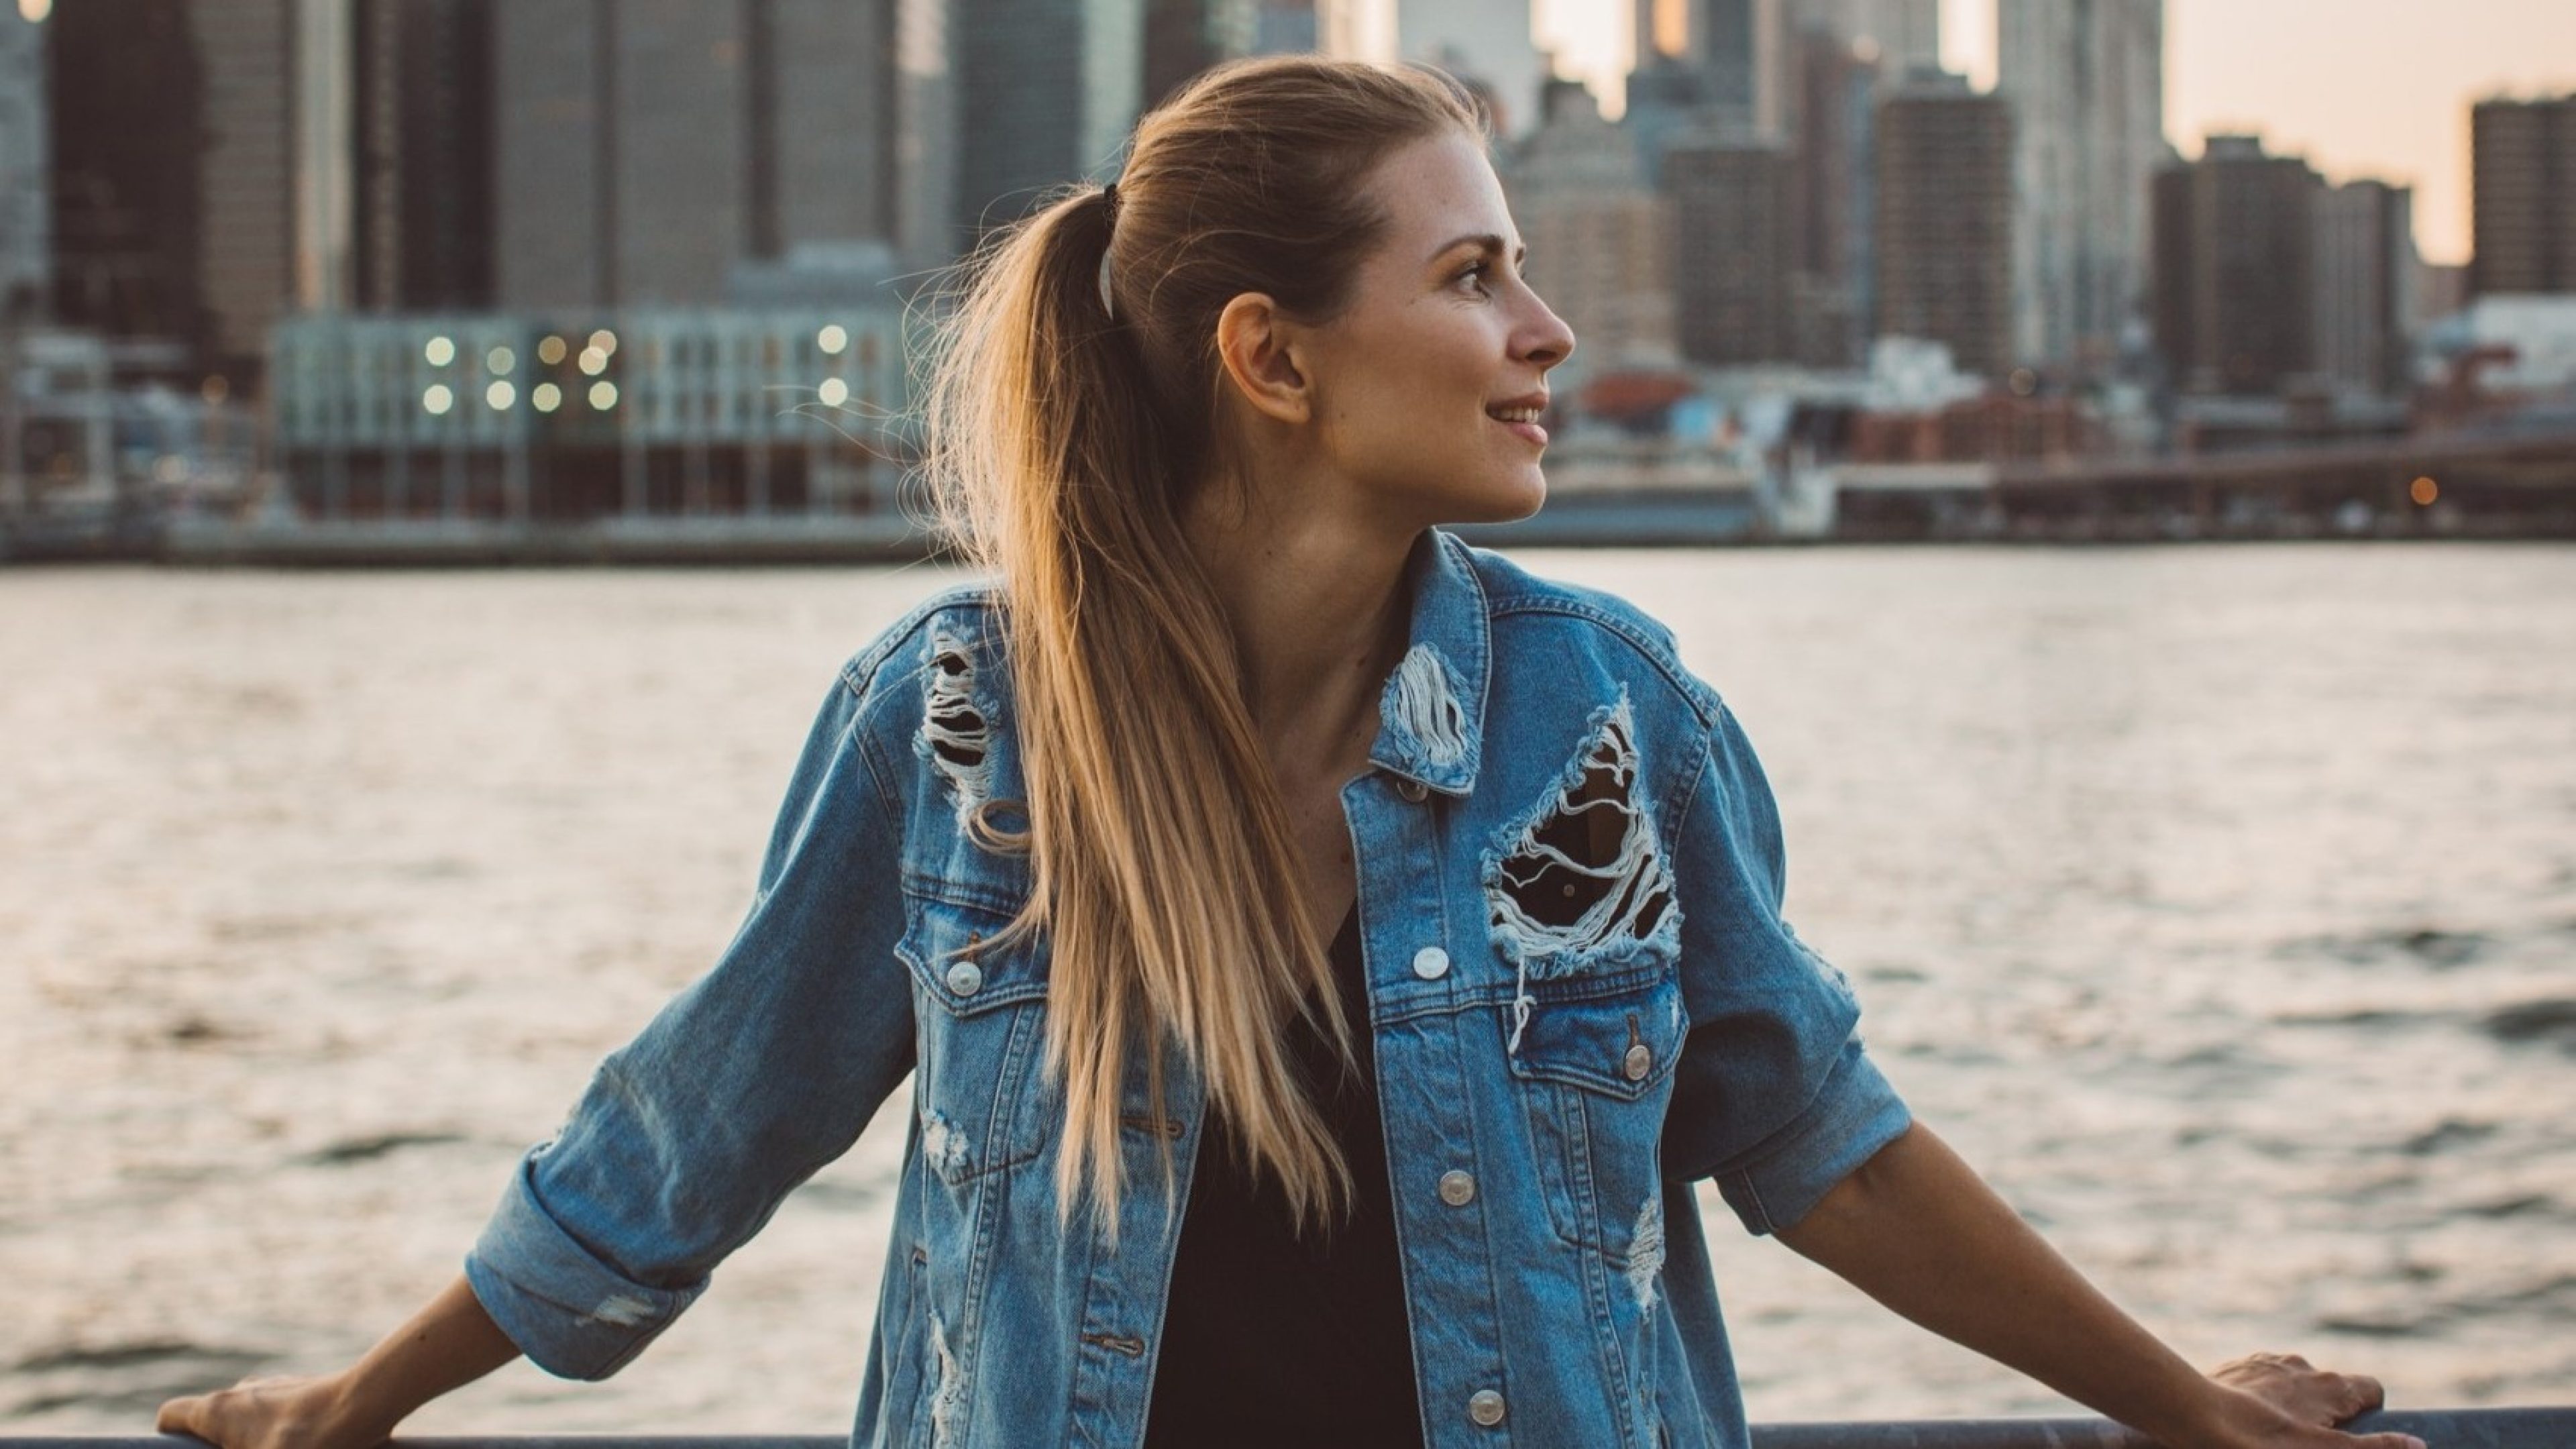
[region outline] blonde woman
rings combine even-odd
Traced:
[[[1437,73],[1282,57],[1220,67],[1141,122],[1116,187],[1064,193],[975,259],[929,394],[930,477],[989,582],[945,591],[888,629],[841,671],[791,783],[746,922],[715,967],[602,1066],[558,1138],[528,1153],[459,1280],[349,1370],[173,1401],[161,1423],[237,1449],[371,1444],[427,1399],[524,1353],[552,1373],[596,1379],[623,1367],[706,1287],[711,1272],[911,1074],[913,1119],[854,1438],[859,1445],[1743,1446],[1747,1433],[1690,1185],[1713,1177],[1733,1210],[1904,1314],[2177,1446],[2412,1446],[2325,1427],[2378,1402],[2378,1386],[2267,1355],[2201,1375],[2094,1291],[1905,1108],[1857,1044],[1849,986],[1783,922],[1779,820],[1755,757],[1720,697],[1678,663],[1669,631],[1617,598],[1538,579],[1435,528],[1538,509],[1548,378],[1576,341],[1530,287],[1476,111]]]

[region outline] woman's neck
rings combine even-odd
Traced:
[[[1403,572],[1415,534],[1363,524],[1328,506],[1302,510],[1261,507],[1260,498],[1282,496],[1277,490],[1254,490],[1252,504],[1238,509],[1221,485],[1202,491],[1183,528],[1231,624],[1242,667],[1248,711],[1276,767],[1287,773],[1312,773],[1363,758],[1375,736],[1380,691],[1405,647],[1410,608]]]

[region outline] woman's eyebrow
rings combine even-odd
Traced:
[[[1432,253],[1430,259],[1435,262],[1456,247],[1470,243],[1476,244],[1481,251],[1488,254],[1500,254],[1504,249],[1504,240],[1498,234],[1487,233],[1455,237],[1443,244]],[[1515,265],[1526,264],[1527,248],[1525,244],[1518,249],[1513,258]]]

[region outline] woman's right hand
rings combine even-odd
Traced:
[[[519,1351],[482,1308],[461,1275],[405,1323],[384,1338],[348,1370],[324,1376],[251,1379],[225,1390],[170,1400],[160,1407],[156,1425],[162,1432],[188,1434],[226,1449],[373,1449],[418,1407],[513,1360]]]
[[[246,1379],[232,1388],[169,1400],[159,1408],[156,1425],[161,1432],[191,1435],[226,1449],[367,1449],[386,1440],[390,1429],[363,1424],[351,1411],[351,1396],[345,1375],[281,1377]]]

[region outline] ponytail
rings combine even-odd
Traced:
[[[1249,710],[1230,621],[1182,531],[1185,502],[1226,471],[1215,437],[1214,317],[1235,294],[1260,289],[1300,314],[1328,320],[1385,223],[1359,197],[1368,170],[1403,141],[1481,124],[1457,85],[1434,72],[1278,56],[1217,67],[1140,124],[1119,188],[1075,187],[996,235],[968,261],[925,391],[925,472],[944,523],[976,563],[996,576],[1027,793],[1025,833],[1009,836],[977,820],[978,843],[1032,855],[1032,898],[1001,938],[1044,935],[1051,951],[1046,1067],[1066,1103],[1057,1195],[1066,1214],[1085,1191],[1113,1235],[1121,1184],[1120,1117],[1126,1051],[1147,1050],[1153,1115],[1164,1118],[1163,1046],[1177,1046],[1256,1167],[1275,1175],[1301,1225],[1329,1220],[1349,1202],[1350,1173],[1287,1053],[1282,1027],[1303,1012],[1349,1060],[1356,1041],[1298,889],[1302,864]],[[1159,1133],[1167,1201],[1174,1189],[1169,1133]]]

